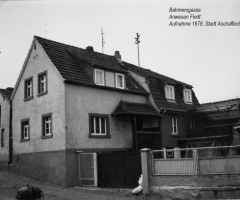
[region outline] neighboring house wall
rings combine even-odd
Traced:
[[[163,147],[179,147],[179,145],[178,140],[186,137],[186,116],[185,118],[184,114],[180,115],[174,114],[165,114],[163,118],[162,119],[162,129],[163,137],[162,135],[163,143]],[[172,118],[176,118],[177,119],[178,129],[178,134],[172,134],[171,131],[171,120]]]
[[[132,148],[132,131],[131,118],[126,116],[122,117],[117,116],[116,119],[111,115],[121,100],[125,101],[141,103],[146,103],[146,96],[114,91],[104,90],[95,88],[66,84],[65,93],[66,91],[66,138],[67,158],[66,185],[73,186],[78,184],[78,167],[76,150],[80,150],[84,152],[116,151],[127,150]],[[89,113],[105,114],[109,115],[109,120],[110,138],[89,138]]]
[[[0,93],[0,101],[1,111],[0,132],[0,162],[3,161],[5,162],[9,160],[9,129],[10,111],[10,107],[9,100]],[[3,139],[2,137],[3,135]]]
[[[14,170],[19,173],[28,176],[44,180],[60,183],[64,183],[65,167],[63,164],[65,163],[65,111],[64,84],[61,78],[54,69],[54,67],[39,46],[37,44],[37,48],[32,50],[26,63],[26,67],[23,73],[19,83],[16,87],[16,91],[13,100],[13,118],[12,122],[13,126],[13,160]],[[52,131],[53,137],[42,139],[42,115],[46,114],[51,112],[52,116]],[[38,97],[38,74],[47,70],[47,94]],[[24,91],[25,79],[30,77],[33,77],[33,98],[24,102]],[[29,118],[30,134],[30,141],[21,141],[21,120]]]

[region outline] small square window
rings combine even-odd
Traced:
[[[21,139],[22,143],[24,141],[29,141],[30,139],[30,128],[29,119],[25,119],[21,121]]]
[[[192,91],[189,89],[184,89],[184,99],[185,103],[192,103]]]
[[[41,95],[43,95],[47,93],[47,85],[48,87],[47,82],[47,72],[43,72],[39,74],[38,75],[38,96]]]
[[[168,85],[166,85],[165,88],[165,96],[166,98],[171,100],[175,100],[175,95],[174,86]]]
[[[178,127],[177,118],[172,118],[171,121],[171,134],[173,135],[177,135],[178,133]]]
[[[104,85],[104,80],[105,82],[104,77],[104,71],[103,70],[95,69],[95,83],[98,85]]]
[[[108,115],[100,114],[89,114],[89,137],[110,137],[109,130],[109,117]]]
[[[42,136],[43,140],[45,138],[49,138],[53,137],[52,132],[52,114],[50,113],[48,114],[42,115]]]
[[[24,100],[28,100],[33,98],[33,77],[29,77],[31,78],[25,79],[24,92]]]
[[[116,88],[124,89],[124,75],[122,74],[116,73],[115,77],[116,81]]]

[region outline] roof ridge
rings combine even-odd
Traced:
[[[240,98],[232,98],[234,99],[223,100],[221,101],[211,102],[200,104],[201,105],[207,105],[219,103],[228,102],[226,101],[240,100]]]
[[[34,35],[35,38],[39,38],[45,40],[57,43],[68,46],[80,49],[86,51],[87,51],[87,50],[80,47],[68,44],[60,42],[57,41],[44,38],[43,38],[39,36]],[[99,52],[94,50],[93,53],[96,53],[101,55],[115,57],[114,55],[110,55]]]

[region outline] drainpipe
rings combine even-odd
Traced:
[[[11,99],[9,103],[10,107],[10,111],[9,126],[9,160],[8,164],[11,165],[12,163],[13,147],[13,141],[12,126],[12,102]]]

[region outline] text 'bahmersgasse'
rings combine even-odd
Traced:
[[[201,9],[199,8],[176,8],[170,7],[169,9],[169,13],[170,13],[169,17],[170,23],[169,21],[169,26],[240,26],[240,21],[203,21],[201,18]]]

